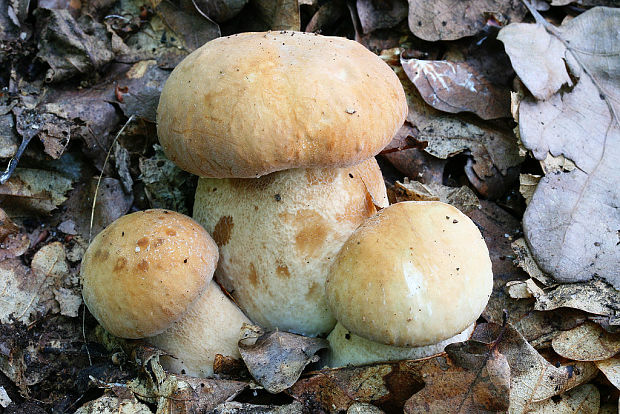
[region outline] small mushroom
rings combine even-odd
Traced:
[[[365,221],[344,244],[337,256],[327,278],[326,287],[327,300],[339,324],[329,337],[331,352],[331,366],[339,366],[406,358],[418,358],[439,353],[449,343],[467,339],[473,330],[473,325],[484,309],[491,294],[493,278],[488,249],[476,225],[466,216],[453,206],[435,201],[429,202],[404,202],[391,205]]]
[[[171,211],[155,209],[130,214],[119,218],[96,236],[85,253],[81,267],[84,302],[97,321],[110,333],[119,337],[132,339],[143,338],[171,355],[162,359],[164,366],[174,372],[206,377],[213,373],[213,360],[217,354],[240,358],[237,343],[241,325],[250,322],[211,279],[218,260],[217,246],[207,232],[191,218]]]

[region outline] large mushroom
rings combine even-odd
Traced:
[[[402,124],[407,112],[407,103],[399,79],[383,61],[358,43],[342,38],[284,31],[263,33],[244,33],[214,40],[192,53],[175,68],[163,89],[158,109],[158,135],[167,156],[185,170],[200,176],[193,216],[208,230],[219,244],[221,257],[216,276],[250,318],[264,326],[310,335],[328,333],[336,322],[325,302],[324,283],[330,263],[343,242],[364,219],[375,213],[374,202],[382,207],[387,204],[382,175],[373,157],[388,143]]]
[[[485,308],[492,290],[493,278],[488,249],[476,225],[466,216],[453,206],[439,202],[400,202],[382,210],[362,224],[343,245],[330,271],[326,284],[327,300],[339,323],[329,337],[331,352],[331,366],[338,366],[408,358],[419,358],[441,352],[448,343],[465,340],[471,333],[475,322]]]
[[[249,321],[234,303],[227,298],[216,283],[211,280],[218,260],[217,246],[207,232],[191,218],[171,211],[155,209],[133,213],[119,218],[97,235],[89,246],[82,260],[81,275],[84,302],[97,321],[109,332],[118,337],[135,339],[143,338],[171,355],[161,360],[172,372],[209,377],[213,372],[213,362],[216,354],[240,358],[237,342],[241,325]]]

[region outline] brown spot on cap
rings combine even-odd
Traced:
[[[118,271],[123,270],[127,263],[127,259],[123,257],[119,257],[116,261],[115,267],[114,267],[113,271],[117,272]]]
[[[232,231],[234,224],[232,216],[224,216],[219,219],[214,228],[213,234],[213,238],[219,248],[226,245],[230,239]]]
[[[174,229],[168,228],[165,231],[165,233],[169,236],[176,236],[177,232]]]
[[[138,263],[137,268],[142,271],[147,271],[149,267],[149,265],[147,261],[146,260],[142,260]]]
[[[106,260],[109,256],[109,252],[106,250],[102,250],[100,249],[96,251],[93,256],[94,260],[102,262]]]
[[[149,243],[149,241],[148,237],[143,237],[137,241],[137,245],[142,248],[146,247]]]
[[[253,263],[250,263],[250,266],[249,279],[252,286],[257,287],[258,285],[259,280],[258,279],[258,275],[256,271],[256,269]]]
[[[287,266],[285,265],[278,265],[276,269],[276,271],[277,275],[281,277],[286,278],[290,277],[290,272]]]

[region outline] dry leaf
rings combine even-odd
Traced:
[[[552,344],[554,351],[561,356],[571,360],[584,361],[597,361],[609,359],[620,352],[620,334],[612,334],[605,331],[598,325],[592,322],[587,322],[571,330],[562,332],[552,340]]]
[[[515,263],[532,277],[547,286],[555,285],[555,281],[543,272],[540,269],[536,263],[524,238],[522,237],[512,242],[511,246],[516,256]]]
[[[470,150],[474,161],[473,170],[480,180],[484,180],[494,175],[506,175],[511,167],[515,167],[521,163],[516,140],[510,131],[496,130],[485,124],[470,122],[468,118],[461,115],[453,115],[438,111],[426,104],[400,65],[395,62],[395,57],[401,53],[399,49],[385,50],[382,56],[392,67],[399,77],[406,93],[409,109],[407,120],[412,127],[416,128],[417,133],[415,139],[419,142],[426,142],[425,151],[438,158],[446,159],[459,153]]]
[[[412,181],[405,177],[403,184],[397,180],[393,187],[388,188],[388,195],[392,203],[404,201],[440,201],[453,205],[466,214],[472,210],[481,208],[480,202],[474,192],[470,188],[465,186],[459,187],[450,187],[439,184],[423,184],[417,181]]]
[[[492,119],[510,116],[510,94],[508,90],[494,86],[471,66],[465,62],[453,62],[445,60],[433,60],[405,59],[401,58],[401,65],[409,78],[415,85],[424,101],[435,109],[449,113],[472,112],[484,119]]]
[[[506,357],[510,368],[511,377],[510,382],[510,406],[509,413],[526,413],[533,402],[543,401],[562,393],[588,381],[596,375],[597,369],[593,363],[585,362],[577,362],[555,367],[546,360],[525,340],[521,334],[509,325],[507,325],[497,346],[497,350]],[[472,337],[486,343],[492,342],[501,333],[501,327],[491,324],[487,324],[477,327]]]
[[[6,259],[18,257],[24,254],[30,246],[30,242],[28,236],[25,234],[20,233],[20,228],[12,222],[6,213],[0,207],[0,262]]]
[[[134,115],[154,123],[156,122],[156,112],[162,88],[170,73],[159,68],[155,60],[144,60],[133,65],[122,77],[117,80],[117,90],[122,90],[121,99],[117,98],[118,104],[123,112],[128,117]]]
[[[620,42],[620,33],[614,29],[620,25],[620,9],[594,8],[556,28],[547,23],[544,30],[533,25],[508,26],[500,32],[510,34],[504,40],[517,74],[529,89],[540,90],[530,79],[553,78],[544,67],[531,66],[532,56],[537,54],[535,44],[555,44],[563,50],[555,54],[554,63],[558,68],[567,65],[573,77],[578,78],[572,90],[557,92],[543,102],[528,98],[521,101],[519,108],[519,132],[522,142],[540,160],[545,159],[548,153],[565,156],[573,161],[578,168],[568,173],[547,174],[540,182],[523,218],[524,232],[535,258],[541,269],[561,282],[586,281],[598,275],[620,289],[620,273],[616,272],[620,252],[620,187],[616,184],[620,178],[620,133],[618,95],[620,80],[620,61],[617,46]],[[526,56],[511,54],[513,48],[534,53]],[[547,90],[553,92],[559,85],[547,82]],[[519,37],[513,36],[513,32],[519,33]]]
[[[520,194],[524,197],[526,204],[529,204],[537,186],[541,178],[541,175],[527,174],[519,174],[519,180],[520,184],[519,189]]]
[[[32,210],[43,213],[49,213],[63,203],[68,198],[64,195],[71,189],[72,181],[64,175],[56,172],[43,170],[21,168],[17,168],[9,180],[0,186],[0,202],[2,202],[3,208],[13,215],[23,214],[24,210]]]
[[[300,17],[299,4],[298,0],[254,0],[253,3],[256,8],[261,19],[271,30],[287,30],[300,31]]]
[[[249,0],[196,0],[195,3],[196,7],[210,18],[219,23],[229,20],[238,14]]]
[[[150,0],[154,5],[154,9],[165,23],[174,33],[178,39],[182,39],[186,50],[190,52],[200,47],[207,42],[221,36],[220,27],[214,22],[201,15],[195,10],[185,10],[178,7],[173,3],[168,1]]]
[[[209,414],[297,414],[303,412],[301,403],[295,402],[290,404],[279,406],[273,405],[269,406],[235,402],[226,402],[219,405],[212,410]]]
[[[600,369],[607,378],[616,388],[620,390],[620,356],[618,356],[605,360],[596,362],[597,367]]]
[[[275,331],[265,333],[259,326],[243,325],[239,342],[239,351],[251,375],[268,391],[272,393],[278,393],[292,386],[297,380],[306,366],[312,362],[318,362],[318,357],[314,355],[320,350],[329,347],[325,339],[311,338],[285,332]]]
[[[50,66],[46,76],[47,82],[56,82],[67,79],[75,75],[87,75],[91,74],[113,59],[114,55],[110,48],[105,28],[90,17],[83,16],[77,22],[68,10],[39,8],[35,12],[36,20],[40,34],[38,56]]]
[[[543,402],[532,404],[528,413],[535,414],[598,414],[600,406],[600,394],[597,388],[591,384],[584,384],[569,391],[555,398],[547,400]]]
[[[447,40],[453,40],[479,33],[485,26],[488,19],[492,18],[502,23],[506,20],[511,21],[520,21],[526,14],[527,10],[519,0],[503,0],[499,1],[487,0],[446,0],[439,2],[430,2],[423,0],[409,0],[409,12],[408,21],[410,30],[415,36],[428,41]]]
[[[357,12],[364,35],[378,29],[392,28],[407,17],[408,11],[407,2],[404,0],[384,0],[380,1],[366,0],[356,0],[356,6]]]
[[[115,396],[109,395],[106,394],[99,398],[88,402],[78,409],[76,410],[74,414],[152,414],[152,412],[148,406],[133,399],[121,399]]]
[[[545,290],[545,294],[537,297],[536,300],[535,309],[545,311],[565,307],[583,310],[583,311],[609,318],[610,325],[620,325],[620,292],[608,284],[601,280],[596,279],[588,282],[569,284],[563,284],[553,288]]]

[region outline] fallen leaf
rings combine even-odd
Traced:
[[[175,33],[177,38],[182,39],[186,50],[190,52],[200,47],[207,42],[221,36],[220,28],[216,23],[201,15],[194,9],[184,10],[172,2],[157,0],[151,0],[155,11],[170,29]],[[193,3],[189,2],[190,6]]]
[[[298,0],[256,0],[252,3],[257,9],[258,14],[261,19],[267,26],[271,30],[287,30],[300,31],[300,17],[299,4]]]
[[[535,309],[544,311],[561,308],[572,308],[582,310],[586,312],[607,317],[611,325],[620,325],[620,292],[613,287],[598,278],[587,282],[559,285],[551,289],[545,290],[545,294],[536,298]]]
[[[356,6],[357,12],[364,34],[367,34],[375,30],[380,29],[392,28],[407,17],[408,11],[407,2],[404,0],[384,0],[380,1],[366,0],[356,0]]]
[[[502,335],[501,340],[497,341],[497,350],[506,357],[510,368],[510,413],[527,413],[532,403],[543,401],[560,394],[588,381],[596,375],[597,369],[593,363],[585,362],[576,362],[558,366],[554,366],[542,357],[525,339],[522,335],[508,324]],[[478,326],[471,337],[485,343],[490,343],[498,337],[502,328],[492,324]]]
[[[20,232],[20,228],[12,222],[4,210],[0,209],[0,262],[6,259],[18,257],[24,254],[30,246],[30,242],[28,236]]]
[[[6,113],[0,115],[0,158],[12,158],[16,153],[20,142],[19,138],[15,132],[15,122],[12,114]]]
[[[23,214],[24,210],[32,210],[43,213],[49,213],[63,203],[68,198],[64,195],[72,188],[72,181],[62,174],[51,171],[43,170],[21,168],[17,168],[9,180],[0,186],[0,201],[5,209],[12,215]]]
[[[323,339],[305,337],[300,335],[277,331],[271,332],[265,332],[257,326],[243,325],[239,342],[239,351],[251,375],[270,393],[278,393],[292,386],[300,376],[303,370],[309,363],[318,361],[316,354],[319,350],[328,347],[327,341]]]
[[[142,118],[154,123],[156,119],[156,115],[157,107],[162,88],[170,73],[159,68],[155,60],[149,60],[136,63],[117,81],[117,86],[127,90],[122,95],[122,102],[118,103],[125,116],[129,117],[132,115]]]
[[[519,135],[524,145],[541,161],[548,155],[563,155],[574,162],[577,168],[571,172],[550,174],[541,179],[523,218],[524,233],[536,261],[542,270],[562,282],[576,282],[589,280],[596,276],[608,280],[615,288],[620,288],[620,274],[616,271],[620,252],[619,234],[620,224],[620,188],[616,185],[620,174],[620,125],[618,119],[618,86],[620,82],[620,61],[616,45],[620,43],[620,35],[614,28],[620,25],[620,9],[599,8],[589,10],[557,28],[546,22],[544,30],[534,26],[508,26],[499,34],[518,32],[520,37],[510,36],[504,40],[517,74],[529,89],[542,90],[529,79],[546,79],[547,91],[554,92],[558,86],[546,69],[531,64],[531,55],[511,54],[512,48],[535,53],[535,45],[555,43],[561,51],[552,55],[555,67],[568,67],[576,82],[570,90],[556,92],[543,102],[527,97],[519,105]],[[523,49],[524,42],[531,45]]]
[[[161,146],[154,145],[155,155],[149,158],[141,157],[139,161],[139,167],[141,174],[138,178],[145,184],[145,192],[150,204],[151,208],[162,208],[171,210],[186,214],[191,214],[190,207],[192,205],[193,191],[196,182],[194,177],[179,168],[172,162],[165,157]]]
[[[537,186],[541,178],[541,175],[527,174],[519,174],[519,184],[520,182],[519,190],[520,194],[524,197],[524,199],[527,206],[529,204]]]
[[[439,2],[429,2],[422,0],[409,0],[409,9],[408,22],[410,30],[415,36],[427,41],[452,40],[474,35],[483,30],[489,18],[509,22],[522,20],[528,11],[518,0],[504,0],[500,1],[484,0],[450,0]]]
[[[35,13],[39,33],[39,48],[37,57],[46,62],[50,67],[45,78],[49,82],[56,82],[67,79],[76,75],[88,75],[99,69],[113,59],[114,55],[107,40],[105,27],[85,15],[76,21],[68,10],[38,8]]]
[[[571,414],[575,413],[584,414],[598,414],[600,406],[600,394],[597,388],[591,384],[584,384],[554,398],[538,403],[531,404],[530,409],[527,413],[536,414]]]
[[[243,8],[247,4],[248,0],[196,0],[195,3],[196,7],[210,18],[219,23],[229,20],[237,15]]]
[[[616,356],[606,360],[596,362],[597,367],[600,369],[607,378],[616,388],[620,390],[620,356]]]
[[[148,406],[142,403],[138,402],[135,398],[131,399],[121,399],[115,396],[109,395],[106,394],[85,404],[76,410],[74,414],[151,414],[152,412]]]
[[[398,181],[392,186],[388,188],[388,195],[392,203],[404,201],[439,201],[453,205],[466,214],[472,210],[481,208],[479,199],[470,188],[465,186],[459,187],[450,187],[435,183],[425,184],[405,178],[402,183]]]
[[[464,115],[453,115],[438,111],[426,104],[413,84],[407,76],[404,70],[396,60],[400,53],[399,49],[384,51],[382,56],[392,67],[399,77],[406,93],[409,109],[407,117],[408,122],[417,132],[415,140],[419,142],[426,142],[425,151],[438,158],[445,159],[469,150],[475,162],[472,166],[473,171],[478,178],[483,181],[494,175],[507,175],[510,168],[519,165],[523,159],[519,156],[516,140],[510,131],[495,129],[486,124],[468,118]]]
[[[258,405],[246,403],[232,402],[225,402],[214,408],[211,414],[297,414],[303,412],[303,408],[301,404],[297,402],[294,402],[290,404],[280,406],[272,405]]]
[[[609,359],[620,352],[620,334],[612,334],[605,331],[598,325],[592,322],[587,322],[571,330],[562,332],[552,340],[552,344],[554,351],[561,356],[571,360],[582,361],[597,361]]]
[[[515,263],[532,277],[547,286],[552,286],[556,284],[554,280],[543,272],[537,265],[525,240],[522,236],[510,244],[516,256]]]
[[[472,112],[484,119],[492,119],[510,116],[510,92],[506,89],[501,89],[493,85],[466,62],[455,62],[444,60],[434,60],[404,59],[401,55],[401,64],[406,74],[413,83],[426,103],[438,110],[451,113]]]

